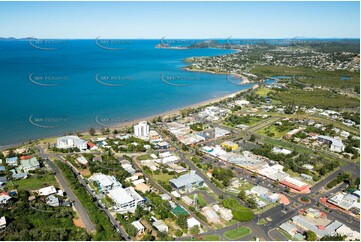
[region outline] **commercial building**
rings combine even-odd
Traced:
[[[348,210],[358,205],[359,207],[360,203],[356,201],[360,200],[359,199],[358,197],[352,194],[348,193],[339,193],[334,196],[328,199],[328,202],[333,204],[343,209]]]
[[[81,139],[77,136],[62,136],[64,137],[59,137],[57,140],[57,145],[56,143],[57,148],[62,149],[77,148],[80,150],[86,150],[87,148],[87,142]]]
[[[230,141],[226,141],[222,143],[221,146],[226,149],[234,150],[238,148],[238,144],[234,142]]]
[[[295,226],[292,224],[288,222],[286,222],[282,224],[278,227],[283,230],[291,236],[293,237],[297,232],[298,231],[296,226]]]
[[[183,175],[176,179],[173,179],[169,180],[170,185],[176,189],[181,189],[190,188],[194,186],[203,186],[204,182],[202,178],[195,173],[197,172],[192,170],[189,174],[187,174]]]
[[[327,136],[320,135],[319,137],[318,135],[318,140],[329,145],[330,149],[330,151],[339,152],[343,152],[345,148],[344,144],[340,140]]]

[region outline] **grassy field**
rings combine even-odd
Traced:
[[[259,94],[258,95],[266,97],[267,95],[270,91],[270,89],[265,87],[262,87],[258,88],[255,92],[255,94]]]
[[[308,91],[309,90],[302,90],[288,89],[290,90],[274,93],[272,96],[273,99],[278,100],[285,104],[291,104],[301,106],[323,108],[352,108],[359,107],[359,99],[349,97],[326,90],[316,89]]]
[[[264,143],[268,144],[285,148],[287,148],[298,151],[299,152],[310,154],[313,154],[313,152],[312,150],[302,146],[288,142],[280,140],[273,139],[266,137],[268,138],[264,138]]]
[[[194,238],[194,241],[215,241],[220,241],[220,240],[219,236],[215,235],[204,235],[206,236],[198,236]],[[187,239],[187,241],[191,241],[191,239]],[[200,237],[201,237],[203,239],[201,240]]]
[[[241,222],[245,221],[249,221],[253,219],[254,215],[252,211],[249,208],[245,207],[238,203],[238,201],[233,198],[228,198],[224,200],[223,201],[223,206],[232,210],[233,218]]]
[[[224,234],[224,235],[227,239],[232,240],[238,239],[247,235],[251,233],[251,230],[249,228],[245,227],[239,227],[239,228],[232,230],[226,231]]]
[[[272,125],[271,126],[267,126],[267,127],[258,131],[257,133],[262,135],[267,136],[267,132],[271,133],[275,133],[274,134],[273,138],[279,139],[283,137],[284,135],[290,131],[291,131],[291,129],[283,131],[282,132],[278,131],[276,126]]]
[[[153,158],[149,155],[151,154],[143,154],[145,155],[138,156],[137,159],[140,160],[146,160],[151,159]]]
[[[54,175],[49,174],[47,175],[43,175],[33,176],[26,179],[23,179],[14,181],[14,185],[16,185],[19,190],[37,190],[44,187],[53,185],[57,188],[58,184],[54,176]]]
[[[157,175],[153,174],[152,176],[153,176],[155,180],[159,181],[168,182],[169,180],[174,178],[174,176],[167,174],[161,174]]]

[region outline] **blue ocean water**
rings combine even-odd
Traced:
[[[189,105],[212,98],[221,96],[250,87],[250,85],[237,86],[227,81],[226,76],[197,72],[187,72],[181,68],[187,65],[183,60],[188,57],[222,55],[235,52],[231,50],[209,49],[159,49],[154,47],[160,40],[132,40],[115,42],[96,42],[92,40],[65,40],[61,42],[34,42],[25,41],[0,41],[0,85],[2,91],[0,97],[1,102],[0,123],[0,145],[4,145],[22,142],[32,139],[56,135],[60,135],[70,132],[109,125],[155,114]]]

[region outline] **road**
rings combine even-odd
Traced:
[[[86,229],[89,233],[93,233],[96,231],[95,227],[90,218],[88,214],[78,198],[76,196],[72,190],[68,185],[62,173],[55,164],[52,163],[49,159],[45,159],[45,160],[49,166],[54,172],[57,179],[59,183],[66,193],[67,195],[73,203],[74,206],[78,213],[86,228]]]

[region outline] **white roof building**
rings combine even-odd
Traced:
[[[87,148],[87,142],[81,139],[77,136],[74,136],[70,135],[72,136],[67,136],[59,137],[57,140],[57,145],[56,143],[57,148],[64,149],[73,148],[77,148],[81,150],[86,150]]]
[[[169,232],[168,231],[168,226],[161,220],[155,220],[152,225],[154,227],[159,231],[165,233]]]
[[[345,225],[343,224],[342,226],[337,229],[336,228],[336,233],[343,235],[346,235],[346,241],[360,241],[360,233],[351,229]]]
[[[187,219],[187,224],[189,229],[195,226],[201,227],[199,226],[201,226],[200,222],[193,217]]]
[[[94,173],[89,179],[90,181],[94,181],[98,184],[98,188],[103,191],[108,191],[117,187],[122,187],[122,184],[113,176],[103,175],[105,174],[99,173]]]
[[[202,210],[204,214],[208,221],[208,222],[213,223],[220,223],[220,219],[216,212],[210,207],[205,207],[203,208],[202,209]]]
[[[146,122],[148,121],[143,121],[134,126],[134,136],[140,138],[144,139],[148,139],[149,137],[150,132],[148,123]]]
[[[137,233],[143,233],[145,230],[145,228],[142,223],[138,220],[139,221],[135,221],[131,223],[137,230]]]
[[[232,211],[229,209],[224,208],[220,208],[219,211],[220,214],[223,219],[227,221],[231,220],[233,217]]]
[[[193,202],[193,201],[190,197],[186,196],[182,196],[184,197],[181,197],[182,201],[184,201],[187,205],[191,205]]]
[[[2,228],[2,229],[6,227],[7,223],[6,224],[6,219],[3,215],[0,219],[0,228]]]
[[[57,193],[56,188],[53,186],[47,186],[49,187],[42,188],[38,190],[38,194],[41,196],[46,196]]]
[[[129,212],[134,213],[137,206],[143,203],[144,199],[131,187],[125,188],[118,187],[109,191],[108,196],[116,203],[115,210],[120,213],[124,213]]]
[[[360,203],[357,202],[359,198],[356,196],[352,194],[346,193],[339,193],[329,199],[327,201],[341,208],[348,210],[353,207]]]
[[[321,136],[318,136],[318,139],[324,142],[328,142],[328,143],[330,146],[330,151],[339,152],[340,152],[344,151],[345,147],[343,143],[339,140],[328,136],[319,135]]]
[[[85,165],[89,163],[88,162],[85,157],[81,156],[76,159],[78,163]]]
[[[8,195],[5,194],[1,195],[0,196],[0,204],[7,204],[7,201],[11,199],[12,198]]]

